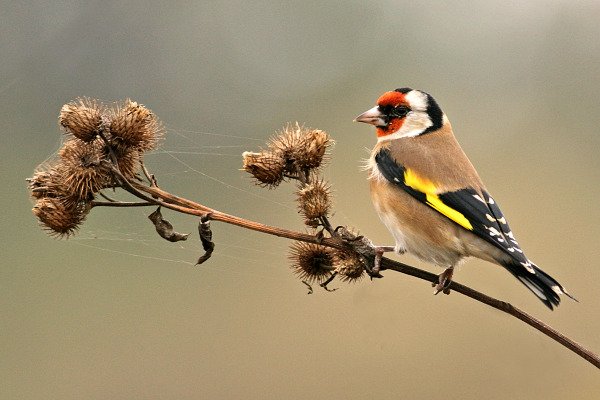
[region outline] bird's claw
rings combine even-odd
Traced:
[[[450,286],[452,282],[453,268],[448,268],[438,276],[438,281],[432,283],[432,287],[434,287],[434,296],[442,292],[447,295],[450,294]]]
[[[381,278],[384,276],[380,274],[381,266],[381,262],[383,255],[386,251],[393,251],[393,247],[389,246],[374,246],[375,253],[373,265],[373,268],[367,271],[371,279],[376,278]]]

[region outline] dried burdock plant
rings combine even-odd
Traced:
[[[243,152],[243,169],[251,174],[255,179],[257,184],[271,188],[278,186],[283,180],[294,180],[298,182],[297,198],[299,211],[304,217],[304,224],[312,228],[323,227],[333,236],[333,230],[328,220],[328,215],[332,206],[330,189],[330,185],[322,178],[320,168],[327,160],[327,150],[334,143],[325,131],[305,127],[297,123],[288,124],[267,142],[267,149],[257,153]]]
[[[110,133],[115,138],[115,142],[129,147],[133,147],[141,151],[149,151],[154,150],[165,132],[164,131],[162,124],[152,111],[137,102],[127,99],[125,102],[117,104],[111,111],[110,116]]]
[[[309,129],[303,136],[303,145],[297,149],[295,156],[299,167],[303,169],[311,169],[318,168],[329,160],[325,158],[328,147],[333,143],[329,136],[325,131],[313,129]]]
[[[34,214],[38,219],[43,228],[50,234],[56,237],[67,237],[75,233],[83,222],[90,209],[90,204],[84,202],[66,201],[62,198],[42,197],[37,200],[32,210]]]
[[[305,144],[303,139],[307,131],[296,122],[295,124],[287,124],[282,130],[278,132],[268,141],[267,145],[270,150],[276,153],[280,153],[286,159],[291,159],[295,158],[295,153]]]
[[[335,250],[333,254],[333,263],[335,266],[340,278],[344,282],[356,282],[362,279],[365,274],[365,267],[363,262],[356,252],[347,250]]]
[[[43,226],[58,237],[68,236],[76,230],[92,207],[106,204],[95,201],[97,196],[108,197],[100,192],[104,189],[122,187],[132,192],[131,182],[138,182],[144,153],[155,148],[163,133],[162,125],[158,119],[150,110],[134,101],[128,100],[111,109],[98,101],[85,98],[81,98],[64,105],[60,111],[59,122],[69,136],[59,151],[56,159],[39,166],[32,178],[28,179],[31,196],[37,201],[33,211]],[[115,206],[123,206],[123,202],[109,200],[108,203]]]
[[[198,230],[204,253],[199,259],[198,264],[208,260],[215,248],[210,221],[218,221],[293,240],[289,256],[294,273],[312,290],[310,283],[317,283],[326,290],[334,291],[326,287],[334,278],[344,282],[356,282],[368,273],[372,277],[382,277],[375,270],[400,272],[431,282],[438,282],[437,275],[380,256],[369,239],[358,235],[345,227],[334,228],[329,221],[333,208],[330,186],[322,176],[322,166],[328,159],[328,149],[333,142],[323,130],[307,128],[297,123],[287,125],[270,140],[263,151],[243,153],[243,169],[253,176],[257,185],[274,188],[286,181],[295,181],[298,209],[310,231],[305,233],[259,223],[228,214],[170,193],[160,188],[154,175],[150,173],[143,163],[145,153],[156,148],[163,134],[162,124],[148,108],[132,100],[126,100],[111,108],[95,100],[81,98],[67,104],[60,111],[59,122],[68,135],[56,158],[39,166],[28,181],[29,190],[34,203],[33,212],[43,228],[55,237],[67,237],[75,233],[94,207],[159,207],[199,218]],[[600,368],[600,357],[537,319],[505,302],[492,298],[452,280],[450,289],[514,316],[537,329]],[[171,224],[163,218],[160,208],[149,216],[160,236],[171,241],[185,240],[188,236],[176,232]],[[134,202],[116,200],[104,193],[108,188],[112,191],[123,190],[140,199]]]
[[[95,100],[87,98],[79,98],[74,101],[66,104],[61,109],[59,117],[59,124],[64,128],[67,133],[71,134],[78,139],[85,142],[93,141],[97,136],[101,128],[101,122],[103,111],[103,106]]]
[[[27,179],[29,189],[32,199],[38,199],[46,197],[53,198],[59,197],[65,195],[61,192],[64,183],[63,180],[63,176],[55,165],[45,164],[38,166],[32,177]]]
[[[322,217],[327,217],[331,209],[332,205],[330,189],[330,185],[321,178],[317,176],[314,180],[313,178],[310,183],[302,184],[300,186],[296,193],[299,211],[304,217],[308,225],[314,224],[314,221],[319,221]]]
[[[285,161],[281,154],[275,153],[268,151],[264,151],[259,153],[245,152],[242,154],[243,160],[243,170],[251,174],[256,180],[257,184],[272,188],[277,186],[284,180],[284,173]]]
[[[269,140],[268,145],[269,150],[274,154],[280,155],[285,161],[285,165],[284,172],[292,176],[300,176],[307,173],[311,170],[318,168],[326,161],[326,155],[327,149],[334,143],[325,131],[307,128],[297,123],[293,124],[288,124],[279,132]]]
[[[321,283],[327,280],[335,269],[334,264],[334,251],[328,247],[316,244],[297,241],[290,245],[289,258],[293,272],[302,280],[310,283],[314,282]]]
[[[121,143],[117,143],[111,146],[104,145],[102,151],[102,157],[108,161],[110,158],[110,151],[112,150],[117,160],[117,166],[123,176],[129,180],[136,179],[140,171],[143,152],[134,147],[125,146]]]
[[[61,172],[63,181],[63,190],[71,196],[81,200],[90,200],[95,193],[108,186],[112,179],[112,175],[109,171],[102,167],[102,163],[106,156],[103,152],[104,143],[100,138],[90,142],[86,142],[79,140],[74,139],[66,141],[59,152],[61,161],[56,168]]]

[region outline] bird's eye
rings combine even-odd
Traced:
[[[406,106],[401,105],[396,107],[395,107],[391,110],[390,115],[395,117],[399,117],[401,118],[407,115],[410,110],[410,108]]]

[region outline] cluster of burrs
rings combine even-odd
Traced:
[[[333,143],[328,134],[321,130],[307,128],[297,124],[289,124],[268,141],[266,148],[259,152],[244,152],[243,157],[243,168],[255,178],[256,185],[273,188],[285,181],[295,181],[297,186],[295,193],[299,212],[303,216],[305,225],[319,238],[330,237],[340,237],[340,231],[350,234],[343,227],[333,228],[329,221],[329,215],[332,209],[331,185],[322,177],[322,168],[328,160],[328,149]],[[326,285],[337,276],[343,281],[356,281],[362,277],[365,271],[364,263],[356,252],[349,249],[343,250],[309,242],[297,241],[291,245],[289,257],[295,274],[308,285],[315,282],[327,289]]]
[[[137,180],[141,168],[144,153],[155,149],[163,134],[163,127],[157,117],[149,109],[129,99],[111,106],[107,106],[95,100],[81,98],[62,106],[59,117],[59,123],[67,136],[62,147],[55,158],[38,166],[32,177],[28,179],[30,192],[35,204],[32,211],[42,225],[49,233],[59,237],[70,236],[80,227],[92,207],[94,200],[103,190],[120,186],[123,180]]]
[[[202,263],[210,256],[214,248],[209,220],[235,221],[243,226],[240,219],[173,195],[158,188],[155,177],[148,172],[143,162],[143,154],[156,148],[164,132],[161,122],[149,109],[131,99],[109,107],[97,101],[83,98],[62,106],[58,120],[67,138],[55,157],[39,166],[29,181],[29,188],[34,202],[33,212],[44,229],[58,237],[68,237],[77,231],[92,208],[97,206],[132,207],[159,206],[149,217],[161,237],[173,242],[187,239],[188,235],[176,232],[171,224],[161,216],[161,206],[177,211],[200,216],[199,233],[205,253],[197,262]],[[331,187],[322,175],[322,168],[328,160],[328,149],[333,143],[328,134],[321,130],[307,128],[297,124],[289,124],[269,140],[265,149],[259,152],[244,152],[243,157],[243,169],[252,174],[258,185],[274,189],[283,182],[295,181],[298,209],[312,235],[311,240],[294,242],[291,246],[290,256],[294,272],[308,285],[317,281],[323,288],[337,276],[343,281],[356,281],[363,276],[369,262],[355,250],[358,240],[346,246],[350,241],[360,238],[343,227],[333,228],[329,220],[332,207]],[[140,202],[126,202],[112,199],[105,192],[120,188],[144,201]],[[336,239],[336,245],[322,243],[326,239]]]

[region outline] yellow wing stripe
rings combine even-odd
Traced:
[[[473,230],[473,226],[463,214],[447,205],[441,200],[437,194],[437,189],[434,183],[424,178],[420,177],[413,171],[407,168],[404,173],[404,183],[408,186],[415,190],[425,194],[427,203],[430,206],[434,209],[468,230]]]

